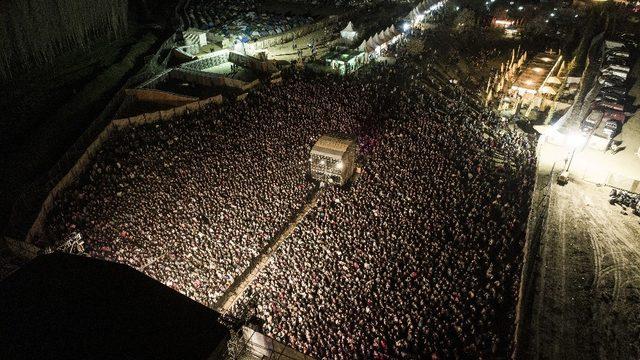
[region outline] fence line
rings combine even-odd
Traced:
[[[525,326],[530,323],[531,301],[532,300],[531,293],[533,291],[535,283],[535,265],[542,235],[546,222],[550,196],[549,195],[553,179],[553,175],[556,163],[554,162],[548,174],[549,178],[546,184],[538,184],[542,176],[537,173],[534,184],[534,196],[532,196],[525,237],[525,243],[523,247],[523,262],[520,279],[517,302],[515,312],[515,324],[513,346],[512,359],[521,359],[526,346]],[[540,163],[540,145],[536,148],[537,158],[537,164],[536,169],[539,169]],[[543,187],[538,189],[539,185]]]

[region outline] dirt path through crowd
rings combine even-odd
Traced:
[[[275,240],[265,247],[248,268],[239,276],[235,278],[233,284],[229,287],[218,301],[215,307],[217,310],[224,314],[228,312],[255,278],[267,264],[272,255],[278,248],[293,232],[298,225],[304,218],[309,211],[316,206],[317,200],[322,192],[322,188],[317,188],[310,194],[308,202],[302,207],[296,216],[285,229]]]

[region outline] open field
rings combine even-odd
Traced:
[[[531,331],[531,342],[525,357],[533,359],[636,359],[640,354],[639,326],[640,296],[640,217],[622,214],[621,207],[611,205],[607,202],[609,189],[584,182],[575,181],[563,187],[556,184],[551,186],[548,220],[542,238]]]

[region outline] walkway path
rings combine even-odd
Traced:
[[[218,301],[215,307],[219,312],[225,314],[230,310],[246,289],[266,265],[271,256],[278,248],[293,232],[299,223],[303,220],[306,215],[316,204],[318,198],[322,192],[321,188],[315,190],[310,194],[308,202],[304,205],[294,219],[289,225],[274,241],[264,248],[252,263],[240,276],[236,277],[233,283]]]

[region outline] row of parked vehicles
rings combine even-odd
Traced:
[[[627,97],[627,82],[632,63],[631,58],[632,52],[636,49],[637,44],[631,36],[624,34],[617,40],[606,40],[604,45],[605,47],[604,61],[598,77],[598,81],[601,86],[600,90],[591,105],[591,111],[581,124],[581,129],[584,133],[591,134],[594,132],[603,124],[601,131],[603,135],[609,138],[613,138],[621,131],[626,119],[624,108]]]

